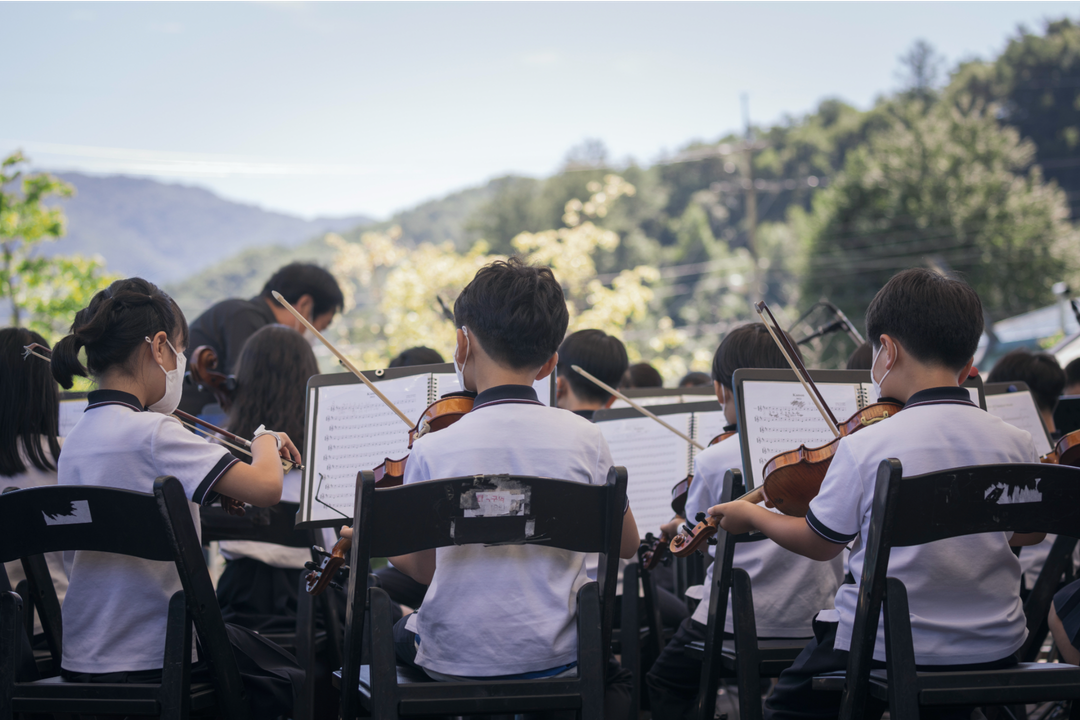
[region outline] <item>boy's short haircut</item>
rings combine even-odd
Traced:
[[[926,365],[942,366],[951,370],[959,370],[974,356],[983,328],[983,309],[977,293],[964,281],[942,275],[925,268],[912,268],[895,274],[876,295],[866,311],[866,325],[870,342],[879,348],[881,335],[888,335],[898,342],[916,360]]]
[[[691,371],[682,377],[678,384],[678,388],[688,388],[704,386],[711,386],[712,381],[711,376],[707,373],[696,371]]]
[[[1066,385],[1066,373],[1060,366],[1054,356],[1044,352],[1032,352],[1024,347],[1012,351],[1001,357],[990,371],[986,382],[996,383],[1023,382],[1028,386],[1040,410],[1052,411]]]
[[[873,361],[873,344],[867,341],[861,344],[852,352],[847,361],[846,370],[866,370],[870,369]]]
[[[1069,386],[1077,384],[1080,384],[1080,358],[1076,358],[1068,363],[1065,367],[1064,370],[1066,377],[1066,385]]]
[[[789,368],[786,359],[764,324],[759,322],[743,325],[727,333],[714,354],[712,369],[712,379],[728,389],[733,391],[733,376],[736,370],[744,368]],[[790,343],[799,353],[800,361],[802,356],[790,335],[784,333]]]
[[[290,304],[296,304],[303,295],[310,295],[313,300],[313,316],[317,317],[332,311],[336,313],[342,309],[344,304],[344,296],[336,280],[331,273],[315,264],[294,262],[279,268],[264,286],[260,296],[279,306],[272,293],[277,290]]]
[[[424,346],[417,346],[403,351],[390,361],[388,368],[408,367],[412,366],[444,363],[445,361],[441,355],[435,350]]]
[[[455,325],[467,327],[470,334],[496,362],[516,370],[540,367],[556,353],[568,327],[568,313],[562,288],[549,268],[528,265],[515,256],[506,261],[496,261],[480,269],[470,283],[461,291],[454,304]]]
[[[654,367],[647,363],[641,362],[628,367],[619,383],[618,388],[623,389],[663,387],[663,379],[660,373]]]
[[[624,345],[620,340],[597,329],[585,329],[573,333],[566,337],[558,349],[559,356],[558,369],[559,377],[567,380],[575,395],[582,399],[597,402],[605,402],[612,396],[597,385],[571,369],[575,364],[612,387],[617,385],[628,366],[628,356]]]

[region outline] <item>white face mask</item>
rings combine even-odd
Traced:
[[[879,381],[874,378],[874,370],[878,356],[883,347],[883,343],[874,351],[873,356],[871,370],[871,377],[875,398],[874,402],[877,402],[883,395],[881,385],[891,370],[891,368],[887,369],[885,373]]]
[[[151,411],[163,414],[171,414],[178,408],[181,398],[183,388],[182,384],[186,366],[186,357],[182,354],[178,353],[168,340],[165,341],[176,357],[176,368],[172,370],[165,370],[163,366],[159,365],[166,376],[166,389],[162,398],[148,407]],[[152,344],[150,338],[146,336],[145,341]]]
[[[471,343],[469,337],[467,327],[463,326],[461,328],[466,340],[466,352],[464,360],[459,367],[456,357],[457,353],[454,353],[453,360],[455,371],[461,390],[466,392],[467,388],[466,388],[463,374],[464,368],[467,363]]]

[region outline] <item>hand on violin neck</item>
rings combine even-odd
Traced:
[[[673,537],[679,533],[682,524],[686,522],[685,518],[676,515],[670,522],[660,525],[660,530],[662,534],[669,538]]]

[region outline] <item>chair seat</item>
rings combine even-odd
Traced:
[[[16,713],[52,713],[79,712],[83,714],[115,714],[154,715],[160,713],[159,697],[161,686],[157,684],[99,683],[80,683],[66,682],[60,676],[28,683],[17,683],[14,688],[13,708]],[[215,705],[215,691],[212,683],[193,683],[190,690],[192,711]]]
[[[1016,704],[1052,699],[1080,699],[1080,667],[1053,663],[1021,663],[1015,667],[997,670],[938,672],[916,672],[920,705],[995,704]],[[839,671],[818,676],[813,679],[813,689],[843,691],[845,684],[845,672]],[[870,692],[873,697],[883,700],[888,700],[888,684],[887,671],[883,669],[871,670]]]
[[[448,682],[434,681],[423,672],[407,666],[397,665],[396,670],[399,697],[399,713],[403,715],[462,714],[576,709],[581,707],[580,682],[578,677],[543,680],[495,680]],[[360,699],[365,708],[371,709],[370,665],[362,665],[360,675]],[[342,670],[333,672],[335,686],[340,687]],[[552,694],[537,694],[538,685],[542,685]]]
[[[776,638],[772,639],[758,639],[759,673],[762,677],[774,677],[791,665],[805,647],[810,638]],[[736,667],[736,657],[734,641],[730,639],[723,642],[721,659],[724,670],[733,673]],[[704,641],[696,641],[687,645],[685,652],[691,658],[704,659]]]

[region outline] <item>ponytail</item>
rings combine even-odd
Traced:
[[[77,313],[69,334],[56,344],[52,357],[52,370],[54,378],[65,388],[70,388],[75,376],[99,376],[116,366],[127,366],[135,350],[148,338],[162,331],[186,346],[188,339],[188,327],[182,312],[175,302],[155,285],[139,277],[117,281],[95,295],[87,307]],[[84,367],[78,357],[80,350],[85,349],[88,363]]]

